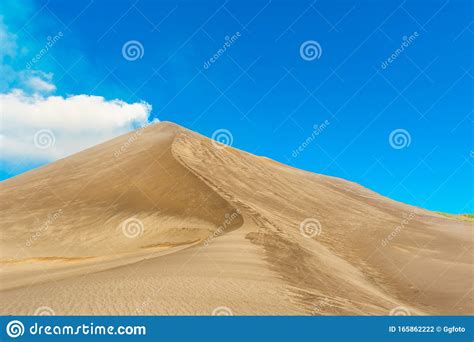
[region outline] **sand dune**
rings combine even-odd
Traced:
[[[213,311],[243,315],[386,315],[392,313],[448,315],[473,313],[473,243],[473,222],[448,217],[393,201],[358,185],[341,179],[305,172],[219,144],[174,124],[163,122],[119,137],[82,152],[0,183],[1,243],[0,314],[32,314],[40,307],[49,307],[57,314],[119,314],[210,315]]]

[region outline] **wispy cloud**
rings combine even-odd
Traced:
[[[52,92],[56,90],[56,86],[52,83],[52,78],[53,76],[50,72],[49,74],[43,73],[38,73],[38,75],[33,75],[35,74],[30,75],[26,80],[27,85],[29,86],[34,93],[47,93]]]

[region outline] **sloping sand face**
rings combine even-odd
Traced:
[[[233,314],[238,315],[337,315],[436,314],[472,314],[473,224],[402,204],[383,197],[360,186],[343,180],[302,171],[222,145],[171,123],[159,123],[117,138],[77,154],[1,183],[1,246],[0,314],[33,314],[40,307],[50,307],[56,314],[187,315]]]

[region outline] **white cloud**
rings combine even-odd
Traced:
[[[17,35],[10,32],[1,15],[0,17],[0,162],[34,164],[53,161],[80,151],[147,124],[152,106],[145,102],[127,103],[118,99],[108,100],[101,96],[87,95],[56,96],[51,94],[57,90],[53,80],[53,73],[30,68],[39,64],[25,63],[25,59],[31,60],[32,55],[27,56],[28,46]],[[40,51],[37,46],[33,51]]]
[[[32,161],[50,161],[58,159],[92,146],[139,127],[147,124],[151,106],[144,102],[130,104],[120,100],[107,100],[100,96],[86,95],[76,95],[67,97],[57,96],[46,96],[38,94],[28,95],[23,91],[17,89],[5,94],[0,94],[0,159],[6,161],[22,157]],[[54,136],[54,144],[42,145],[41,139],[40,131],[48,135],[50,131]]]
[[[50,92],[56,90],[56,86],[50,82],[47,81],[39,77],[34,77],[28,78],[28,84],[34,91],[39,92]]]

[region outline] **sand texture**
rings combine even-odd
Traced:
[[[0,183],[1,242],[0,247],[0,314],[5,315],[31,315],[46,308],[58,315],[200,315],[222,314],[247,315],[378,315],[399,314],[462,315],[473,314],[473,223],[396,202],[352,182],[300,170],[220,144],[172,123],[162,122],[116,138],[89,149]]]

